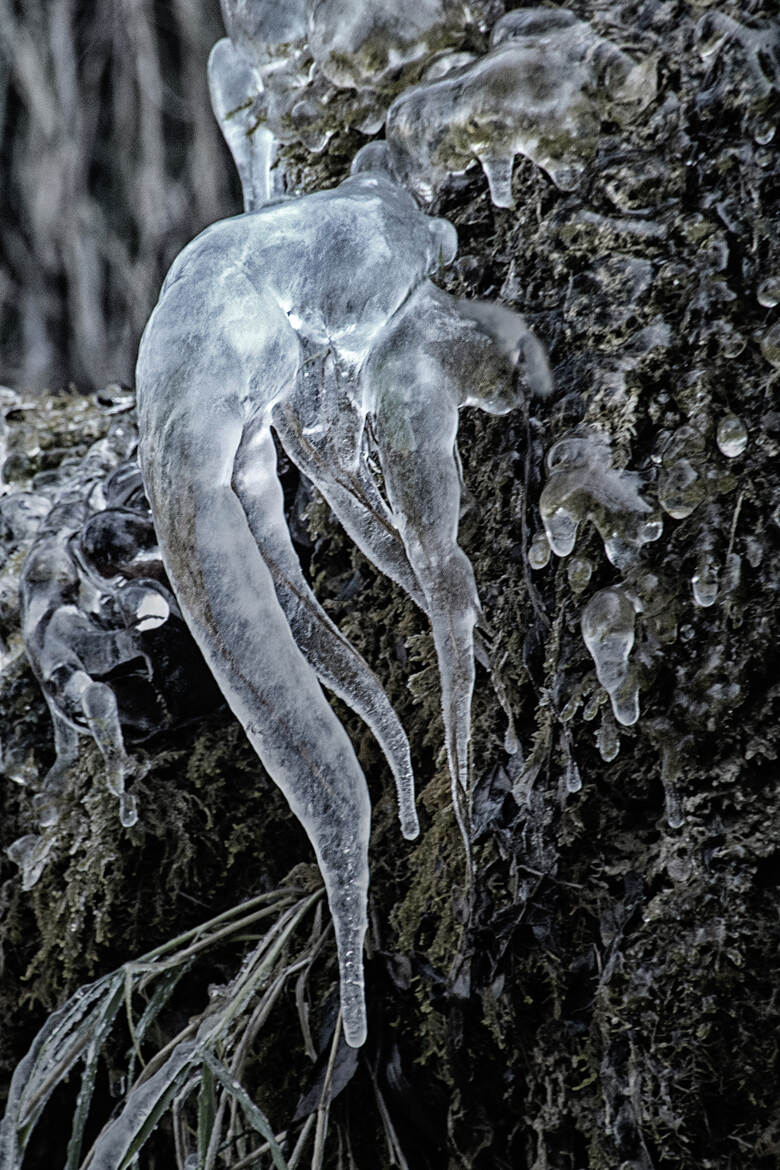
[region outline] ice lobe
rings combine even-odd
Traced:
[[[552,379],[543,348],[518,315],[500,306],[458,301],[435,288],[427,277],[455,257],[456,235],[451,223],[426,216],[387,173],[372,168],[369,153],[355,174],[335,189],[275,204],[209,228],[175,260],[142,341],[137,372],[142,467],[168,572],[186,621],[263,764],[308,833],[323,873],[336,930],[345,1036],[354,1047],[365,1039],[362,948],[366,925],[370,809],[366,782],[346,733],[320,690],[321,682],[350,704],[373,731],[396,778],[402,831],[409,838],[418,833],[409,747],[403,730],[377,679],[320,607],[301,570],[285,520],[272,431],[291,460],[321,492],[350,537],[380,570],[399,583],[431,619],[437,651],[456,814],[467,837],[461,804],[469,779],[470,707],[479,601],[470,564],[456,543],[461,483],[455,443],[459,406],[474,405],[499,415],[519,404],[518,366],[531,392],[548,393]],[[377,458],[383,474],[384,496],[372,468]]]
[[[212,109],[234,160],[241,181],[245,211],[253,211],[267,201],[272,195],[271,166],[275,155],[274,137],[270,130],[260,123],[258,108],[262,85],[258,72],[244,55],[236,49],[228,38],[223,38],[214,45],[209,58],[207,70]]]
[[[511,187],[513,160],[520,153],[542,168],[562,191],[575,189],[595,148],[602,119],[608,115],[622,123],[653,96],[655,87],[653,67],[648,61],[638,64],[566,9],[531,9],[508,13],[493,29],[490,52],[474,62],[403,92],[388,110],[386,134],[396,174],[421,199],[428,202],[450,174],[463,172],[476,158],[488,179],[493,204],[502,207],[514,206]]]
[[[633,725],[639,717],[638,688],[629,663],[629,657],[635,638],[635,612],[630,600],[620,588],[612,587],[597,592],[589,601],[582,614],[581,625],[584,641],[594,661],[598,680],[609,695],[615,719],[624,726]]]
[[[658,538],[661,532],[660,522],[650,515],[652,508],[641,496],[642,479],[637,473],[618,469],[613,466],[611,449],[605,437],[595,432],[589,434],[568,436],[555,443],[547,455],[548,479],[540,498],[540,510],[550,548],[558,556],[568,556],[573,550],[580,523],[587,518],[593,522],[602,538],[608,559],[619,568],[626,568],[634,562],[641,546]]]

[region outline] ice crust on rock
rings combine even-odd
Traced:
[[[301,140],[310,150],[322,150],[333,131],[327,107],[335,91],[350,94],[342,117],[367,134],[380,130],[390,101],[411,71],[416,79],[427,62],[461,46],[468,29],[485,30],[485,19],[504,9],[499,0],[398,0],[390,5],[380,0],[294,0],[288,5],[279,5],[276,0],[222,0],[223,17],[228,37],[255,71],[254,95],[264,93],[257,110],[270,131],[282,142]]]
[[[409,88],[398,97],[387,112],[386,135],[396,174],[422,201],[430,201],[449,175],[461,173],[476,159],[487,177],[494,205],[512,208],[512,171],[514,158],[520,153],[542,168],[562,191],[576,188],[594,151],[602,117],[625,121],[653,97],[655,84],[653,62],[637,63],[566,9],[537,9],[510,12],[494,26],[489,53],[439,78]]]
[[[717,9],[711,9],[702,15],[695,29],[695,44],[700,55],[710,66],[708,74],[710,84],[697,95],[697,104],[704,108],[719,101],[726,93],[730,102],[734,103],[748,120],[748,128],[757,144],[766,145],[774,139],[777,127],[777,92],[780,88],[780,27],[776,20],[764,22],[751,15],[740,21]]]
[[[138,743],[178,719],[213,706],[218,696],[185,629],[178,607],[166,581],[137,461],[127,457],[136,449],[137,433],[128,411],[132,402],[119,405],[122,416],[109,425],[106,436],[93,442],[83,457],[71,456],[32,477],[33,491],[16,489],[13,483],[0,486],[0,574],[9,578],[1,586],[19,593],[20,648],[11,648],[0,658],[3,665],[24,649],[46,700],[54,727],[56,760],[42,780],[32,760],[23,759],[13,739],[4,742],[0,767],[10,779],[28,786],[39,830],[15,841],[7,852],[20,867],[25,890],[37,882],[56,839],[62,797],[78,755],[79,737],[91,735],[104,757],[107,787],[116,796],[120,820],[127,828],[138,819],[134,796],[125,790],[125,779],[135,770],[124,743]],[[199,689],[207,696],[206,706],[196,696]]]
[[[402,68],[419,62],[459,41],[464,29],[474,22],[474,14],[482,5],[464,0],[396,0],[391,5],[384,0],[307,0],[307,23],[308,39],[313,58],[325,77],[337,87],[361,89],[378,84]]]
[[[193,689],[183,684],[185,669],[195,687],[200,673],[188,650],[179,608],[167,584],[137,463],[127,460],[101,484],[105,506],[96,512],[88,498],[56,503],[41,524],[22,568],[20,596],[24,647],[44,694],[54,723],[56,758],[35,798],[40,823],[45,826],[57,822],[57,803],[69,770],[77,760],[79,735],[90,734],[105,758],[108,789],[119,799],[121,822],[127,827],[137,819],[133,797],[125,792],[125,780],[134,770],[124,739],[139,742],[179,716],[193,713]],[[176,643],[179,666],[170,667],[170,642]],[[167,710],[162,697],[171,699]]]
[[[418,832],[409,748],[405,734],[378,681],[319,605],[301,570],[285,521],[272,430],[291,460],[319,489],[351,538],[381,571],[400,584],[431,619],[440,670],[445,728],[456,812],[467,788],[475,625],[481,613],[471,566],[457,544],[460,486],[456,441],[459,408],[470,404],[501,415],[521,401],[517,363],[531,392],[546,393],[552,383],[544,349],[517,314],[499,306],[458,300],[438,290],[427,278],[455,257],[456,233],[449,221],[427,217],[385,171],[362,169],[336,188],[272,205],[208,228],[174,262],[142,340],[137,371],[141,462],[166,567],[187,623],[260,759],[310,836],[324,878],[336,930],[345,1038],[355,1047],[365,1040],[362,952],[367,916],[369,805],[367,786],[351,743],[320,688],[321,682],[351,705],[373,731],[395,774],[403,833],[411,839]],[[384,496],[372,471],[371,447],[383,473]]]

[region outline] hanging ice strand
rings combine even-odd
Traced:
[[[137,374],[142,467],[168,572],[186,620],[229,702],[266,768],[307,830],[323,873],[337,932],[345,1035],[356,1046],[364,1040],[362,944],[366,926],[367,854],[370,814],[366,783],[346,733],[320,691],[320,681],[348,701],[374,731],[395,774],[404,835],[418,833],[408,742],[376,678],[325,615],[304,579],[285,522],[271,427],[296,465],[312,478],[353,540],[381,570],[402,584],[431,617],[438,655],[454,795],[467,787],[474,624],[479,605],[470,564],[456,544],[459,488],[454,442],[459,406],[473,405],[502,414],[520,401],[514,366],[520,359],[530,388],[546,394],[551,382],[544,350],[518,315],[495,306],[458,301],[434,288],[425,277],[456,254],[456,232],[447,221],[430,218],[383,172],[366,171],[327,191],[280,203],[208,228],[175,261],[142,341]],[[365,415],[374,410],[390,507],[383,501],[362,454]],[[435,511],[421,510],[419,494],[443,476],[446,488]],[[407,437],[428,438],[433,430],[448,442],[406,444]]]
[[[366,783],[348,737],[322,693],[317,678],[334,687],[368,720],[387,752],[398,782],[404,832],[412,837],[417,831],[408,743],[374,676],[329,622],[303,581],[286,527],[269,427],[274,423],[295,456],[294,438],[318,410],[319,393],[305,378],[307,345],[332,349],[345,375],[365,356],[374,337],[415,285],[455,250],[455,232],[448,223],[423,216],[410,197],[382,177],[356,176],[339,187],[211,226],[176,260],[142,339],[137,372],[141,462],[167,568],[184,615],[221,688],[271,777],[279,785],[312,841],[324,877],[336,928],[345,1034],[350,1044],[360,1045],[365,1037],[362,949],[366,925],[370,808]],[[359,452],[361,427],[345,435],[344,460]]]

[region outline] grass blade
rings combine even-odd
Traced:
[[[190,1074],[193,1064],[199,1060],[198,1045],[194,1042],[180,1044],[155,1074],[131,1089],[120,1114],[106,1124],[82,1165],[81,1170],[127,1170],[153,1130]]]
[[[288,1165],[283,1156],[269,1121],[265,1115],[251,1099],[246,1091],[209,1049],[204,1048],[202,1055],[204,1067],[208,1067],[227,1092],[238,1101],[249,1123],[268,1143],[273,1161],[278,1170],[289,1170]]]
[[[121,976],[115,980],[112,992],[104,1001],[95,1024],[94,1030],[85,1054],[85,1061],[81,1084],[74,1113],[70,1138],[67,1151],[66,1170],[77,1170],[80,1159],[84,1131],[92,1098],[97,1070],[99,1056],[123,1000],[124,980]]]

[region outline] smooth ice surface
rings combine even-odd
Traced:
[[[581,626],[585,644],[594,661],[599,681],[609,695],[615,717],[622,725],[632,725],[639,718],[638,689],[631,676],[629,656],[634,643],[635,613],[634,608],[622,589],[613,587],[600,590],[590,599],[582,613]]]
[[[291,460],[319,489],[352,539],[383,572],[403,586],[431,619],[440,670],[445,728],[456,812],[467,837],[461,803],[469,781],[470,706],[474,672],[474,626],[481,612],[471,566],[457,543],[460,485],[456,441],[459,407],[471,404],[500,415],[518,405],[521,393],[516,364],[532,392],[546,393],[552,384],[546,354],[519,316],[499,306],[460,301],[441,292],[426,278],[455,257],[456,233],[449,222],[428,217],[385,172],[362,168],[339,187],[270,206],[207,229],[175,260],[142,340],[137,373],[142,466],[166,566],[189,627],[267,771],[284,793],[312,841],[325,881],[336,930],[345,1036],[354,1047],[365,1040],[362,957],[366,918],[370,810],[366,782],[345,732],[320,690],[321,682],[352,706],[373,731],[395,775],[403,833],[410,838],[418,832],[409,749],[403,730],[376,678],[320,607],[303,575],[285,522],[272,430]],[[384,496],[371,469],[376,458],[382,468]]]
[[[476,158],[485,172],[494,205],[513,207],[511,183],[514,158],[520,153],[545,170],[560,190],[575,189],[594,150],[603,117],[623,121],[653,97],[655,85],[653,63],[637,63],[594,32],[590,25],[564,9],[532,9],[509,13],[493,28],[491,51],[474,62],[402,92],[387,113],[386,134],[396,174],[422,200],[429,201],[449,175],[463,172]]]

